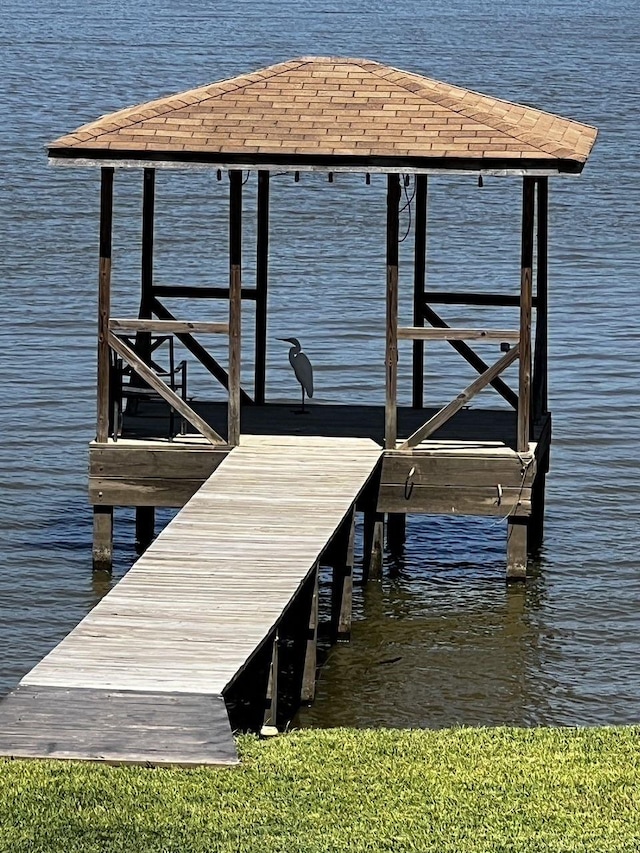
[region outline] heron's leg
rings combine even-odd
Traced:
[[[301,409],[302,413],[305,413],[305,391],[304,386],[301,385],[302,395],[302,405]]]

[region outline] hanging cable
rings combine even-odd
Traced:
[[[411,198],[408,193],[407,188],[406,176],[403,176],[403,189],[406,201],[404,205],[400,209],[399,214],[405,210],[408,210],[408,222],[406,230],[402,238],[397,242],[403,243],[409,235],[412,225],[412,210],[411,206],[415,195],[415,183]]]

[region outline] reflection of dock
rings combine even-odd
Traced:
[[[223,698],[255,656],[268,645],[275,647],[276,674],[279,627],[289,608],[302,605],[313,618],[315,579],[320,559],[334,563],[333,603],[337,634],[349,634],[353,551],[351,532],[356,501],[378,464],[381,449],[369,440],[266,438],[244,441],[236,447],[121,581],[67,637],[29,673],[2,705],[0,754],[179,764],[230,763],[236,756]],[[314,638],[305,637],[300,693],[312,694],[315,675]],[[278,685],[272,676],[269,714],[276,722]],[[261,693],[263,701],[267,691],[266,678]]]

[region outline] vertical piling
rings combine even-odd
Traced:
[[[266,351],[267,329],[268,268],[269,246],[269,202],[270,172],[261,169],[258,173],[257,225],[256,274],[255,368],[254,389],[254,400],[257,405],[264,405],[266,396]]]
[[[98,283],[98,336],[97,359],[97,418],[96,439],[97,443],[107,443],[109,432],[109,419],[111,406],[110,391],[110,351],[108,339],[110,314],[113,196],[114,168],[104,166],[101,170],[99,270]],[[93,569],[111,571],[113,556],[113,506],[95,506],[93,512]]]
[[[395,448],[397,436],[397,393],[398,371],[398,258],[400,179],[398,174],[389,174],[387,178],[387,274],[386,297],[386,353],[385,357],[386,373],[385,434],[385,448]]]
[[[232,446],[238,445],[240,437],[240,377],[241,355],[241,274],[242,238],[242,171],[233,170],[229,172],[230,188],[229,235],[229,372],[228,409],[228,443]]]
[[[414,267],[413,318],[414,327],[423,327],[425,320],[424,311],[426,276],[427,214],[427,175],[417,175],[415,193],[415,222]],[[413,360],[412,368],[413,378],[412,403],[413,408],[422,408],[424,404],[424,356],[425,342],[421,340],[414,340],[412,356]]]

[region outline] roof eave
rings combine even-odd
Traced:
[[[263,153],[182,151],[59,147],[50,147],[47,152],[51,164],[85,167],[112,166],[122,168],[144,168],[152,164],[157,168],[202,167],[251,170],[272,168],[295,171],[417,173],[472,173],[477,174],[534,175],[579,174],[586,163],[582,160],[546,158],[454,157],[425,157],[394,155],[363,155],[349,154],[319,155]]]

